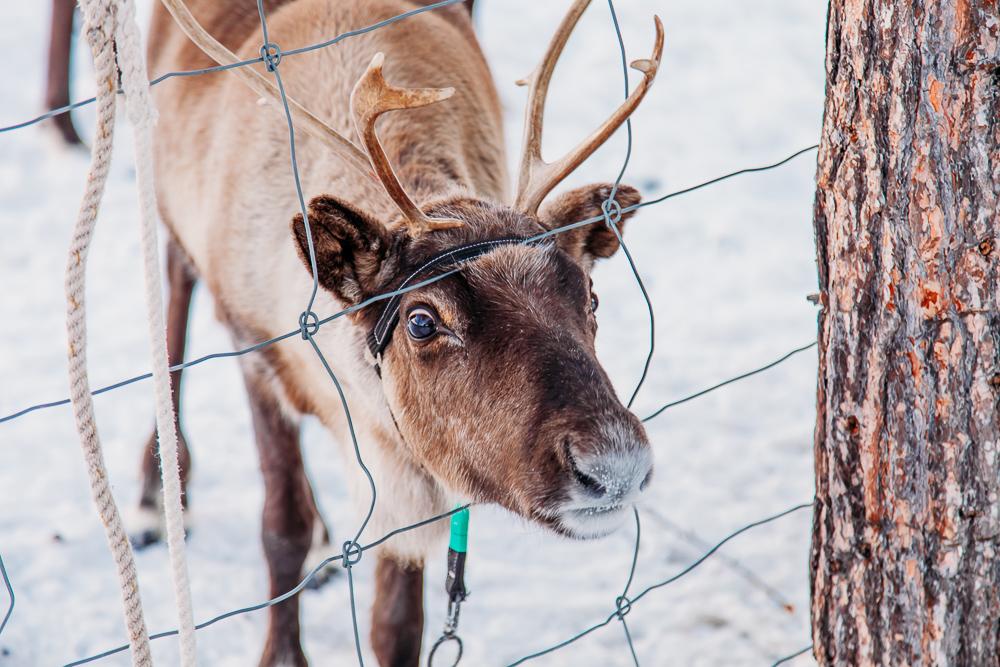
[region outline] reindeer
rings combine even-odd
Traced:
[[[324,324],[310,334],[343,386],[364,459],[379,490],[367,535],[376,535],[448,510],[457,502],[493,503],[558,533],[580,539],[601,537],[620,525],[652,475],[652,455],[643,426],[620,402],[594,352],[596,298],[589,275],[593,262],[615,254],[628,213],[611,218],[617,229],[598,222],[529,244],[521,241],[562,225],[599,216],[614,187],[605,182],[546,197],[612,134],[638,106],[653,80],[662,54],[663,32],[658,17],[652,57],[632,64],[645,76],[625,102],[583,142],[553,164],[541,158],[542,119],[548,86],[558,57],[589,0],[575,0],[531,80],[517,193],[509,198],[499,99],[465,5],[448,6],[307,54],[284,58],[278,65],[288,94],[340,134],[345,148],[338,151],[302,132],[298,136],[298,165],[309,201],[306,229],[290,175],[288,130],[268,97],[259,98],[227,72],[187,78],[157,87],[156,166],[160,212],[170,234],[167,257],[170,289],[168,342],[173,364],[182,360],[191,292],[198,280],[205,282],[236,345],[245,346],[283,333],[299,320],[317,275],[314,312],[327,315],[449,270],[444,279]],[[299,452],[299,425],[303,415],[315,415],[344,448],[352,494],[367,506],[368,488],[357,467],[337,390],[309,344],[291,339],[241,358],[265,488],[262,538],[274,596],[299,582],[310,548],[330,543]],[[423,563],[446,529],[442,522],[394,537],[376,551],[376,588],[370,637],[382,665],[417,665],[421,648]],[[396,0],[271,0],[265,3],[272,42],[303,46],[425,4]],[[205,30],[242,57],[257,57],[262,40],[253,1],[191,0],[191,10]],[[149,46],[151,74],[211,66],[161,6],[153,14]],[[261,665],[307,664],[300,642],[298,599],[271,607]],[[142,506],[153,513],[159,493],[153,433],[145,453]],[[614,199],[624,209],[641,201],[636,189],[621,184]],[[191,467],[186,441],[182,439],[183,478]],[[180,372],[174,376],[175,408],[180,390]]]
[[[44,103],[46,109],[50,110],[60,108],[70,104],[70,68],[73,39],[73,30],[76,5],[76,0],[52,0],[49,35],[49,44]],[[81,145],[81,140],[73,124],[71,114],[67,112],[53,117],[49,122],[59,140],[67,146]]]

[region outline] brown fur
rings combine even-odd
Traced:
[[[327,196],[320,196],[310,202],[308,212],[320,284],[348,303],[357,305],[366,295],[371,295],[378,286],[373,281],[390,254],[393,244],[399,242],[400,234],[393,237],[381,223],[348,204]],[[293,231],[300,256],[305,264],[309,265],[308,237],[301,213],[293,218]]]
[[[611,187],[606,185],[601,187],[586,186],[563,193],[544,205],[540,211],[540,218],[545,221],[547,227],[551,228],[602,215],[602,205],[611,195]],[[619,248],[620,244],[617,235],[603,222],[595,225],[576,228],[568,231],[558,236],[558,243],[568,254],[579,262],[583,262],[588,258],[606,258],[612,256]],[[637,190],[627,185],[622,185],[617,190],[615,199],[623,209],[638,204],[641,198]],[[616,226],[621,234],[624,230],[624,224],[634,213],[634,211],[622,215]]]
[[[297,585],[301,577],[302,567],[312,542],[313,533],[312,492],[304,472],[299,443],[299,426],[287,418],[266,387],[260,387],[252,373],[247,373],[247,387],[265,487],[265,500],[262,519],[262,539],[270,573],[270,597],[277,597]],[[299,598],[295,597],[269,608],[270,626],[283,629],[281,633],[269,632],[261,661],[262,665],[307,665],[299,640]]]
[[[367,537],[446,509],[457,499],[496,503],[559,532],[578,535],[569,518],[581,498],[613,513],[632,496],[610,490],[621,478],[629,494],[638,483],[632,474],[587,472],[586,461],[636,460],[636,474],[647,474],[648,444],[640,423],[621,405],[596,357],[589,271],[595,259],[613,254],[619,245],[612,230],[598,222],[536,245],[500,248],[469,263],[461,273],[404,296],[392,342],[383,353],[381,380],[367,360],[363,340],[383,310],[377,305],[324,325],[314,337],[344,388],[365,458],[379,482],[379,501]],[[427,215],[463,220],[462,227],[411,237],[385,194],[305,135],[296,135],[320,287],[314,308],[321,317],[395,287],[431,256],[456,245],[493,238],[531,235],[598,214],[609,184],[582,187],[555,198],[534,217],[509,207],[500,108],[493,80],[473,33],[468,8],[459,5],[420,15],[325,49],[281,60],[280,69],[288,93],[346,137],[355,137],[347,105],[351,89],[376,51],[386,53],[386,80],[397,86],[457,88],[453,98],[426,108],[392,112],[378,121],[378,136],[405,190]],[[215,299],[217,310],[240,346],[284,333],[293,325],[311,289],[308,245],[288,166],[288,138],[283,118],[270,102],[260,103],[232,75],[219,73],[173,81],[158,88],[157,167],[160,210]],[[274,596],[297,584],[318,514],[297,443],[300,415],[313,413],[353,453],[338,395],[308,343],[291,340],[242,359],[266,490],[262,532]],[[371,639],[381,664],[417,664],[422,630],[422,562],[445,527],[441,523],[391,539],[380,550]],[[384,19],[423,4],[400,0],[271,0],[265,3],[272,40],[288,50]],[[262,37],[253,3],[192,0],[189,7],[209,32],[243,57],[256,56]],[[159,6],[154,12],[149,62],[152,73],[211,66]],[[303,664],[296,598],[272,608],[262,664]],[[416,307],[433,310],[441,332],[425,341],[407,335],[407,314]],[[639,202],[638,192],[622,185],[617,198],[622,208]]]
[[[76,4],[75,0],[52,0],[48,62],[45,98],[46,109],[62,108],[70,103],[70,68],[74,17]],[[78,145],[82,143],[73,125],[71,113],[67,112],[56,116],[50,121],[63,141],[71,145]]]
[[[419,663],[423,624],[423,564],[402,564],[390,557],[380,555],[376,568],[376,594],[379,604],[373,607],[373,616],[371,634],[371,644],[381,666],[404,667]]]

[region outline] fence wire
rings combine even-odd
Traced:
[[[771,667],[778,667],[783,664],[786,664],[812,650],[813,646],[810,644],[795,652],[779,659],[773,663]]]
[[[334,45],[346,38],[370,32],[415,15],[455,4],[463,0],[446,0],[400,14],[362,28],[349,31],[319,43],[284,51],[269,39],[267,19],[262,0],[256,0],[263,42],[259,57],[226,65],[166,73],[150,81],[151,87],[172,78],[201,75],[261,63],[275,77],[288,129],[292,178],[307,233],[309,259],[313,285],[296,329],[236,351],[212,353],[171,367],[171,372],[191,367],[213,359],[242,356],[299,335],[310,344],[338,392],[348,425],[357,464],[367,479],[371,496],[368,509],[353,538],[343,543],[341,550],[316,566],[294,588],[270,600],[226,612],[196,625],[198,630],[232,617],[271,607],[299,594],[325,566],[338,561],[347,570],[354,640],[359,665],[365,664],[359,633],[352,569],[366,552],[400,534],[449,517],[469,505],[394,530],[363,546],[360,541],[377,504],[377,488],[361,454],[348,402],[340,383],[313,337],[322,325],[371,305],[442,280],[462,269],[456,268],[402,289],[386,292],[321,319],[311,310],[318,292],[317,264],[296,156],[295,129],[280,73],[281,59]],[[627,148],[625,158],[599,216],[561,226],[524,240],[529,244],[588,224],[603,223],[615,232],[649,314],[649,344],[641,375],[626,405],[631,408],[648,375],[654,351],[655,333],[654,307],[634,261],[616,225],[622,215],[738,176],[777,168],[819,146],[808,146],[777,162],[767,165],[741,169],[633,206],[623,208],[614,200],[631,158],[633,138],[631,118],[626,121]],[[638,562],[641,533],[640,512],[634,506],[635,536],[631,564],[621,594],[614,599],[614,610],[606,619],[553,646],[536,651],[510,663],[510,667],[547,655],[575,642],[616,620],[620,620],[632,663],[641,664],[625,617],[636,603],[651,592],[679,580],[697,568],[731,540],[745,532],[812,506],[809,501],[743,526],[730,533],[681,571],[629,597]],[[815,342],[796,348],[772,362],[666,404],[641,420],[647,422],[670,408],[772,368],[799,353],[816,346]],[[613,0],[607,1],[621,59],[625,98],[629,95],[628,60]],[[1,133],[23,128],[94,102],[94,97],[52,110],[27,121],[0,128]],[[36,411],[69,404],[69,398],[32,405],[0,418],[0,425]],[[10,601],[0,627],[1,634],[13,614],[15,592],[1,557],[0,570]],[[65,667],[87,664],[129,649],[128,643],[69,663]],[[152,377],[147,372],[92,391],[96,396]],[[778,666],[811,650],[810,645],[773,663]],[[179,634],[177,629],[150,635],[151,641]]]
[[[341,33],[331,39],[282,52],[282,57],[289,57],[332,46],[345,39],[377,30],[404,19],[449,5],[459,3],[465,0],[442,0],[442,1],[399,14],[386,19],[358,29]],[[264,54],[258,57],[244,60],[225,65],[219,65],[198,69],[168,72],[151,80],[149,85],[152,87],[172,78],[194,76],[227,70],[265,62]],[[7,132],[27,127],[70,111],[90,105],[97,100],[94,96],[49,111],[31,119],[0,128],[0,133]],[[122,94],[122,89],[118,88],[118,94]]]
[[[2,558],[0,555],[0,576],[2,576],[3,580],[9,599],[8,607],[0,624],[0,636],[8,624],[13,612],[15,604],[15,595],[13,587]]]
[[[740,175],[761,172],[777,168],[806,153],[816,149],[819,145],[814,145],[799,150],[776,162],[765,165],[737,170],[687,188],[669,193],[656,199],[623,208],[622,215],[647,206],[664,202],[672,198],[689,193]],[[234,351],[212,353],[169,367],[172,372],[194,367],[211,360],[243,356],[300,335],[302,329],[298,327],[283,334]],[[422,288],[452,275],[457,271],[453,270],[432,277],[401,289],[382,293],[319,320],[320,325],[356,312],[379,302]],[[30,405],[0,417],[0,424],[15,420],[32,412],[69,405],[69,397]],[[524,241],[534,242],[604,220],[602,215],[567,224],[539,234]],[[152,374],[147,372],[117,381],[92,391],[92,395],[97,396],[151,378]],[[779,363],[796,354],[815,345],[815,342],[802,348],[796,348],[780,359]],[[774,363],[747,373],[747,377],[773,367]],[[723,385],[742,378],[741,376],[726,381]]]
[[[813,501],[791,507],[783,511],[760,520],[749,523],[731,533],[717,543],[700,557],[676,574],[669,578],[649,586],[633,598],[629,599],[623,595],[616,599],[615,604],[616,608],[605,620],[593,625],[564,641],[545,649],[528,655],[512,663],[507,667],[512,667],[542,656],[564,647],[609,624],[616,618],[623,618],[639,600],[654,590],[670,585],[690,573],[716,553],[721,547],[736,537],[752,529],[766,524],[796,512],[813,506]],[[633,559],[633,570],[628,577],[630,583],[637,559]],[[639,531],[637,522],[637,535],[636,544],[638,544]]]

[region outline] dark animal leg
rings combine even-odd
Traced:
[[[167,241],[167,277],[169,285],[169,298],[167,310],[167,341],[169,364],[173,366],[183,362],[185,351],[191,298],[197,279],[183,251],[173,239]],[[142,461],[142,489],[140,497],[140,512],[146,517],[158,519],[161,508],[161,480],[155,427],[145,446]],[[185,437],[180,426],[180,401],[182,370],[171,372],[172,401],[175,415],[179,449],[178,453],[184,505],[187,505],[186,487],[191,467],[191,458]],[[159,541],[161,537],[160,521],[147,521],[147,526],[138,527],[138,532],[132,536],[133,545],[140,548]]]
[[[371,644],[381,667],[416,667],[419,663],[423,625],[423,565],[402,564],[390,556],[380,554],[376,568],[376,587],[371,632]]]
[[[67,106],[70,102],[70,70],[74,13],[76,0],[53,0],[45,103],[48,110]],[[71,114],[67,112],[54,117],[50,120],[66,144],[77,145],[82,143],[73,125]]]
[[[283,412],[264,381],[245,374],[265,490],[265,498],[262,523],[262,540],[270,577],[270,596],[275,597],[288,591],[299,583],[304,562],[312,541],[314,516],[309,483],[305,475],[299,442],[299,427]],[[265,667],[308,664],[300,644],[299,601],[297,596],[269,608],[268,630],[260,666]]]
[[[312,544],[305,566],[303,576],[317,566],[324,560],[335,553],[332,544],[332,536],[329,526],[323,517],[318,505],[312,485],[306,474],[307,485],[309,492],[310,507],[315,519]],[[317,572],[307,585],[309,589],[315,590],[320,588],[337,576],[342,568],[338,562],[331,562]]]

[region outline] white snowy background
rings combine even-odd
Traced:
[[[774,171],[743,176],[641,211],[625,234],[656,309],[656,355],[635,410],[642,417],[664,403],[769,361],[815,338],[815,309],[805,298],[816,286],[811,218],[814,158],[812,152]],[[733,170],[772,162],[817,141],[822,112],[825,1],[706,2],[702,0],[618,0],[617,7],[630,59],[648,55],[652,38],[652,13],[663,17],[667,40],[660,77],[634,119],[635,147],[625,180],[653,197]],[[657,475],[641,507],[642,540],[633,592],[673,575],[731,530],[812,498],[811,434],[814,415],[815,352],[808,351],[767,372],[666,412],[647,425],[657,458]],[[0,425],[0,551],[16,589],[17,606],[0,642],[0,665],[56,665],[120,644],[124,637],[115,572],[90,496],[70,409],[60,406]],[[740,535],[692,574],[643,598],[627,618],[643,665],[765,665],[808,644],[808,510]],[[66,395],[63,281],[65,250],[86,175],[87,155],[58,148],[47,131],[37,126],[0,136],[0,415]],[[472,594],[461,615],[466,665],[499,665],[567,638],[610,614],[627,572],[635,533],[630,526],[603,540],[583,543],[558,538],[503,512],[477,506],[472,515],[468,579]],[[266,573],[258,537],[262,491],[247,407],[235,360],[215,360],[187,371],[184,391],[185,422],[196,465],[190,492],[194,526],[187,547],[197,619],[266,599]],[[92,384],[98,387],[148,370],[135,190],[128,128],[122,119],[113,169],[90,260],[88,303]],[[591,130],[621,100],[620,58],[607,6],[599,0],[587,11],[555,75],[548,112],[545,154],[553,157]],[[524,92],[512,83],[532,70],[568,1],[481,0],[476,22],[503,99],[511,159],[517,155]],[[649,337],[646,307],[621,254],[595,271],[601,300],[598,352],[626,399],[641,371]],[[40,112],[47,42],[48,2],[6,2],[0,27],[5,66],[0,77],[0,126]],[[123,508],[137,502],[139,453],[152,425],[151,385],[141,382],[96,398],[97,415],[115,491]],[[345,576],[302,596],[304,645],[314,665],[352,664],[354,653]],[[321,504],[341,540],[358,520],[342,490],[340,460],[326,432],[309,422],[303,444]],[[204,665],[256,665],[264,635],[266,611],[228,619],[197,634]],[[176,627],[165,547],[158,546],[137,554],[145,612],[151,632]],[[614,623],[539,662],[554,665],[625,665],[631,662],[620,623]],[[195,299],[188,357],[231,348],[227,334],[214,318],[210,294],[200,290]],[[444,548],[427,566],[425,648],[440,633],[445,605]],[[615,178],[625,153],[623,131],[569,179],[571,184]],[[362,560],[356,571],[362,637],[367,637],[374,562]],[[74,99],[93,91],[88,53],[78,44]],[[178,664],[175,643],[169,638],[154,643],[156,664]],[[86,137],[92,132],[93,112],[88,108],[75,116]],[[128,665],[122,654],[98,664]]]

